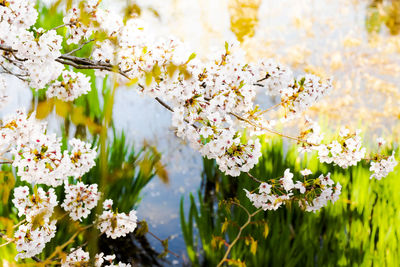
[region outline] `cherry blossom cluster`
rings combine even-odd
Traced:
[[[381,161],[374,162],[373,160],[371,163],[370,171],[374,172],[373,173],[370,178],[375,178],[378,180],[380,180],[385,177],[391,172],[392,172],[397,165],[397,161],[395,160],[394,153],[391,156],[386,159],[382,159]]]
[[[97,188],[97,184],[87,185],[80,181],[74,184],[68,182],[69,178],[79,179],[95,165],[96,148],[92,149],[89,144],[77,139],[70,139],[69,144],[69,150],[61,151],[61,140],[54,134],[47,134],[47,125],[37,120],[34,113],[27,115],[23,110],[18,110],[14,115],[6,116],[0,126],[0,145],[3,151],[12,157],[11,164],[17,168],[17,174],[22,180],[33,184],[33,194],[27,186],[21,186],[14,189],[14,197],[12,201],[18,212],[18,216],[26,218],[15,233],[15,241],[18,253],[15,259],[31,257],[41,252],[47,243],[54,237],[56,230],[56,220],[52,220],[53,212],[58,203],[54,188],[65,183],[65,199],[61,205],[69,214],[73,220],[81,220],[88,217],[91,210],[97,205],[100,195]],[[110,212],[113,203],[109,200],[102,203],[106,210],[98,219],[100,230],[113,238],[124,236],[136,228],[137,213],[133,210],[128,214]],[[110,262],[110,266],[125,266],[124,264],[112,265],[112,256],[102,257],[98,260]],[[46,192],[40,184],[51,186]],[[81,258],[81,254],[75,257],[70,259]]]
[[[304,141],[299,148],[299,152],[310,152],[315,149],[318,153],[319,159],[322,163],[334,163],[343,168],[346,168],[350,166],[354,166],[365,157],[366,152],[366,148],[362,147],[360,134],[362,130],[358,130],[354,133],[351,133],[349,129],[342,127],[339,133],[339,139],[333,141],[328,144],[322,144],[323,139],[323,135],[320,130],[320,126],[315,122],[308,118],[306,118],[306,130],[302,132],[300,136]],[[379,180],[385,177],[391,172],[392,172],[397,165],[394,155],[394,150],[391,156],[376,155],[371,161],[371,165],[370,169],[373,173],[370,178],[375,178]],[[381,147],[385,144],[385,140],[382,138],[378,138],[378,146]]]
[[[63,259],[61,266],[64,267],[83,266],[84,266],[89,263],[90,257],[88,252],[86,252],[81,248],[76,249],[72,248],[71,247],[71,251],[66,257],[64,261]]]
[[[95,164],[95,159],[97,155],[96,148],[92,149],[90,144],[75,138],[68,141],[71,148],[70,153],[64,152],[64,159],[63,163],[65,162],[69,166],[68,175],[75,177],[81,177],[91,169]]]
[[[17,175],[21,177],[21,180],[31,183],[46,184],[46,185],[55,186],[61,185],[65,178],[64,174],[68,166],[61,164],[62,157],[61,148],[61,139],[57,138],[55,134],[47,135],[40,133],[35,136],[31,136],[32,140],[28,142],[22,143],[11,149],[11,152],[14,157],[13,166],[17,168]]]
[[[317,211],[327,205],[328,201],[334,202],[338,199],[341,192],[341,186],[338,182],[335,186],[330,174],[326,175],[321,175],[317,178],[309,179],[308,176],[313,173],[310,170],[306,169],[300,172],[303,176],[303,181],[293,181],[293,173],[291,173],[289,169],[286,169],[282,178],[270,180],[269,182],[262,182],[259,187],[258,193],[254,193],[250,192],[245,189],[246,195],[256,208],[266,210],[275,210],[290,201],[297,201],[300,207],[305,209],[307,211]]]
[[[18,145],[30,142],[32,136],[36,136],[44,132],[46,128],[46,124],[35,119],[35,113],[32,113],[29,117],[23,109],[17,110],[15,114],[11,114],[4,117],[0,125],[0,146],[3,151],[8,149],[13,145]]]
[[[79,181],[76,185],[70,184],[66,184],[64,188],[65,190],[65,199],[61,206],[69,213],[70,217],[74,220],[81,220],[89,215],[91,210],[96,206],[98,201],[100,197],[100,193],[99,193],[97,188],[97,184],[87,185]]]
[[[26,223],[19,226],[18,230],[14,234],[16,246],[17,251],[19,252],[16,256],[16,261],[20,258],[29,258],[41,253],[47,243],[55,236],[56,230],[56,220],[51,221],[47,218],[33,223]]]
[[[18,111],[15,115],[6,117],[0,128],[0,146],[9,150],[14,157],[13,166],[17,168],[17,174],[23,180],[31,183],[44,184],[51,186],[59,186],[69,177],[80,177],[91,169],[95,164],[96,153],[95,149],[91,149],[90,145],[76,139],[70,140],[71,152],[67,151],[61,152],[61,140],[54,134],[46,134],[46,125],[35,118],[35,114],[28,115],[23,111]]]
[[[17,50],[15,57],[23,59],[23,65],[21,69],[25,70],[30,79],[29,84],[31,87],[39,89],[44,88],[46,84],[56,79],[64,68],[64,66],[55,60],[61,55],[60,49],[61,50],[62,37],[58,35],[55,30],[46,31],[46,30],[40,28],[29,31],[22,31],[18,37],[17,42],[11,46]]]
[[[58,205],[57,197],[53,188],[51,188],[46,192],[40,187],[35,190],[34,194],[30,194],[29,186],[22,186],[14,188],[14,198],[12,201],[14,205],[18,211],[18,216],[24,216],[28,222],[32,222],[36,216],[40,215],[43,219],[50,218],[51,214],[53,213],[54,207]]]
[[[137,18],[132,18],[123,23],[122,17],[99,8],[94,0],[86,5],[72,8],[64,22],[68,24],[72,43],[89,37],[89,33],[105,33],[109,38],[96,40],[96,47],[92,54],[94,60],[113,64],[125,77],[144,85],[139,86],[139,91],[153,97],[159,97],[172,104],[174,112],[172,123],[177,129],[178,136],[185,139],[205,156],[216,160],[221,170],[232,176],[236,176],[251,169],[257,162],[261,154],[258,140],[242,135],[243,125],[237,122],[235,114],[248,118],[253,109],[253,102],[259,87],[265,87],[267,92],[281,93],[283,106],[293,113],[299,113],[323,96],[331,87],[330,82],[322,83],[318,77],[310,75],[294,79],[291,70],[270,60],[256,65],[245,64],[245,53],[236,45],[226,45],[224,50],[215,52],[204,62],[199,60],[180,42],[173,38],[161,38],[153,35],[144,21]],[[89,23],[80,23],[82,12],[91,19]],[[100,76],[105,71],[98,71]],[[252,118],[259,122],[260,118]]]
[[[2,0],[0,3],[0,43],[10,45],[18,38],[19,33],[32,26],[36,21],[38,16],[38,12],[35,8],[35,3],[31,1],[13,0]]]
[[[293,86],[290,90],[286,91],[281,97],[282,105],[287,109],[289,113],[295,115],[299,114],[304,111],[311,106],[326,94],[331,91],[332,87],[331,81],[329,80],[322,82],[320,78],[314,75],[306,74],[307,75],[297,77]]]
[[[259,68],[258,72],[265,73],[265,77],[256,82],[261,85],[266,89],[265,94],[273,96],[278,95],[283,98],[287,98],[293,95],[294,78],[292,70],[284,65],[278,63],[271,59],[263,61],[261,61],[258,66]]]
[[[91,89],[90,78],[81,73],[73,72],[75,71],[64,70],[61,75],[62,79],[61,81],[56,81],[49,86],[46,93],[49,98],[56,97],[61,100],[66,101],[72,101],[82,95],[88,93]]]
[[[315,123],[310,120],[307,121],[308,127],[300,136],[305,139],[302,145],[299,149],[300,152],[308,152],[314,150],[318,151],[318,156],[321,163],[332,163],[336,164],[342,168],[347,168],[350,166],[354,166],[364,158],[366,153],[366,148],[362,146],[362,140],[360,134],[362,130],[358,130],[353,133],[351,133],[349,129],[342,127],[339,133],[339,138],[327,144],[322,144],[323,136],[320,132],[320,127]]]
[[[3,51],[0,63],[7,73],[12,74],[25,81],[33,88],[40,89],[53,82],[62,74],[63,81],[55,83],[50,89],[48,96],[56,96],[65,100],[71,101],[82,94],[87,92],[90,88],[87,77],[82,74],[72,74],[67,71],[63,72],[64,65],[56,61],[61,55],[62,42],[63,37],[57,34],[56,30],[45,30],[41,28],[37,29],[33,27],[39,15],[34,7],[34,2],[26,0],[8,0],[0,2],[0,44],[12,48],[12,51]]]
[[[126,236],[127,234],[132,232],[136,229],[137,225],[137,218],[135,210],[130,210],[129,214],[113,212],[111,209],[113,201],[110,198],[103,203],[104,210],[103,213],[99,216],[97,224],[97,228],[99,229],[101,233],[105,233],[107,237],[114,239],[118,238],[122,236]]]
[[[34,193],[30,195],[30,189],[26,186],[21,186],[14,189],[14,198],[12,201],[15,206],[18,210],[18,216],[25,216],[25,222],[19,226],[17,231],[14,234],[17,252],[19,252],[16,256],[16,261],[19,258],[29,258],[41,252],[45,246],[45,244],[51,240],[55,236],[56,228],[56,220],[49,220],[52,214],[55,206],[58,204],[56,195],[53,188],[51,188],[46,192],[41,188],[34,188]]]
[[[69,38],[67,40],[67,44],[77,44],[81,39],[88,38],[92,35],[93,31],[88,24],[91,20],[87,23],[82,23],[82,17],[89,16],[94,16],[99,1],[95,0],[89,0],[85,4],[80,6],[74,5],[70,11],[64,16],[63,21],[68,27]]]
[[[71,251],[62,262],[61,266],[63,267],[86,266],[88,266],[90,262],[90,257],[88,252],[86,252],[81,248],[76,249],[71,247]],[[108,266],[112,267],[116,266],[121,267],[129,267],[132,265],[119,262],[117,264],[113,264],[114,258],[115,260],[115,255],[110,255],[104,256],[104,253],[100,253],[95,255],[94,265],[95,267]]]
[[[373,173],[370,177],[370,179],[375,178],[378,180],[380,180],[385,177],[391,172],[392,172],[397,165],[397,161],[396,161],[394,156],[395,152],[393,151],[391,156],[386,157],[384,156],[378,155],[373,159],[375,160],[371,160],[371,165],[369,170],[373,172]],[[385,144],[385,140],[382,138],[378,138],[377,140],[379,148],[380,148]]]
[[[320,78],[314,75],[307,74],[303,76],[300,75],[294,80],[293,72],[288,68],[271,60],[259,63],[259,69],[260,73],[266,73],[266,76],[258,81],[258,84],[263,85],[266,89],[266,95],[280,96],[282,105],[285,109],[288,117],[295,117],[299,115],[304,111],[311,106],[321,98],[332,90],[332,85],[329,79],[323,82],[322,82]]]

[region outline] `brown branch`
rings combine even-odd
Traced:
[[[169,111],[174,112],[172,108],[167,104],[159,98],[157,97],[155,98],[157,102],[158,102],[164,107],[169,110]]]
[[[260,180],[255,177],[248,172],[247,173],[247,174],[250,178],[256,182],[261,183],[262,183],[264,182]]]
[[[160,238],[150,231],[147,232],[147,233],[154,237],[156,239],[161,243],[164,241],[160,239]],[[167,248],[168,253],[172,254],[173,255],[178,258],[180,258],[178,254],[175,253],[168,249]]]
[[[241,226],[237,235],[234,240],[230,243],[223,257],[217,266],[218,267],[222,266],[227,260],[230,252],[231,250],[240,238],[243,231],[250,223],[252,218],[261,211],[263,210],[261,209],[259,209],[254,212],[250,214],[250,212],[243,206],[239,203],[235,202],[232,202],[232,204],[237,206],[244,210],[246,213],[248,217],[246,223]]]
[[[0,44],[0,50],[1,50],[12,53],[15,52],[17,52],[17,50],[16,50],[11,47],[3,45]]]
[[[102,61],[94,61],[87,58],[82,58],[70,55],[70,52],[61,56],[55,60],[62,64],[68,65],[78,69],[93,69],[104,70],[112,72],[116,72],[128,79],[131,79],[125,72],[121,71],[119,67]],[[242,121],[246,122],[254,127],[279,135],[286,138],[295,140],[299,142],[310,144],[310,143],[304,140],[294,137],[286,135],[275,130],[263,127],[251,121],[244,118],[237,114],[230,112],[229,114],[233,116]],[[158,97],[155,97],[156,101],[158,102],[169,111],[173,112],[172,108]],[[0,45],[0,50],[11,52],[17,52],[17,51],[8,46]],[[267,75],[266,77],[258,81],[259,82],[264,80],[268,78]],[[209,100],[211,99],[205,96],[205,100]],[[140,84],[139,86],[143,88]],[[314,143],[310,145],[315,145]],[[196,127],[195,125],[192,126]]]

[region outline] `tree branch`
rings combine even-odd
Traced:
[[[87,58],[82,58],[70,55],[74,50],[70,52],[62,55],[55,60],[60,63],[71,66],[77,69],[93,69],[104,70],[112,72],[116,72],[128,79],[131,79],[127,74],[119,69],[119,67],[102,61],[97,61],[91,60]],[[251,125],[255,127],[281,136],[286,138],[295,140],[299,142],[310,144],[310,143],[304,140],[294,137],[286,135],[275,130],[263,127],[255,123],[244,118],[237,114],[230,112],[229,114],[233,116],[242,121],[246,122]],[[158,97],[155,97],[156,101],[158,102],[169,111],[173,112],[172,108]],[[18,51],[7,46],[0,45],[0,50],[11,52],[13,53]],[[258,82],[262,81],[268,78],[268,76],[258,81]],[[140,84],[139,86],[143,88]],[[315,145],[314,143],[310,145]]]
[[[231,203],[239,207],[245,211],[247,213],[248,217],[246,223],[241,226],[237,235],[234,240],[230,243],[224,256],[221,260],[217,266],[218,267],[222,266],[225,261],[227,261],[229,254],[234,245],[236,244],[240,237],[244,229],[250,224],[251,220],[255,215],[261,211],[263,210],[261,209],[259,209],[254,212],[250,214],[248,210],[243,206],[240,203],[234,202]]]

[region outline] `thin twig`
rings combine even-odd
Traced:
[[[279,135],[279,136],[294,140],[298,141],[299,142],[309,144],[314,146],[318,146],[305,140],[295,137],[284,134],[277,131],[273,129],[263,127],[263,126],[258,125],[255,123],[247,119],[246,119],[239,115],[232,112],[228,113],[235,117],[239,120],[246,122],[251,125],[257,128]]]
[[[280,102],[276,104],[267,109],[262,111],[262,112],[259,113],[259,115],[262,115],[270,111],[278,106],[282,105],[281,104],[281,102]]]
[[[160,242],[162,243],[164,241],[162,240],[153,233],[149,231],[146,233],[148,233]],[[168,252],[178,258],[180,258],[179,255],[173,252],[168,249],[167,250]]]
[[[75,25],[75,23],[65,23],[67,24],[63,24],[55,27],[47,31],[56,30],[63,27],[68,26]]]
[[[250,178],[259,183],[263,183],[264,182],[256,178],[248,172],[247,173],[247,174]]]
[[[6,241],[10,241],[11,239],[11,241],[14,239],[9,238],[7,235],[0,232],[0,237],[6,240]]]
[[[158,102],[167,109],[172,112],[174,112],[172,108],[167,104],[159,98],[157,97],[155,98],[157,102]]]
[[[87,44],[94,41],[94,39],[91,39],[81,44],[78,48],[74,49],[69,52],[65,54],[66,56],[71,55],[76,52],[80,50]]]
[[[0,244],[0,248],[9,244],[13,242],[14,241],[12,238],[10,241],[9,239],[6,243]]]
[[[217,266],[218,267],[222,266],[223,265],[225,261],[227,261],[229,254],[235,244],[236,244],[240,237],[244,229],[250,224],[252,217],[253,217],[263,209],[256,210],[255,212],[254,212],[250,214],[248,210],[239,203],[235,202],[233,202],[231,203],[241,208],[247,213],[248,217],[246,223],[241,226],[237,235],[234,240],[230,243],[223,257]]]
[[[156,235],[150,231],[149,230],[146,232],[156,239],[162,244],[163,242],[163,240],[161,239]],[[168,249],[167,250],[168,252],[178,258],[180,258],[179,255],[173,252]],[[141,222],[137,223],[140,224],[141,224]]]
[[[13,228],[17,228],[18,227],[22,224],[26,222],[26,219],[25,219],[21,221],[17,224],[13,226]]]
[[[34,261],[38,262],[42,262],[43,261],[38,258],[39,257],[34,256],[32,257],[31,257]]]

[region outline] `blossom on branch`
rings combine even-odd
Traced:
[[[27,221],[30,222],[37,216],[40,215],[43,219],[50,218],[53,212],[54,207],[58,205],[57,197],[53,188],[51,188],[46,192],[41,188],[34,189],[34,194],[30,194],[30,189],[26,186],[19,186],[14,189],[14,197],[12,201],[14,205],[18,211],[18,216],[25,216]]]
[[[105,233],[107,237],[111,237],[113,239],[123,236],[125,236],[129,233],[133,232],[136,228],[137,224],[137,218],[135,210],[130,210],[129,214],[114,212],[110,210],[108,206],[111,202],[106,200],[107,202],[106,208],[103,212],[98,218],[97,227],[101,233]]]
[[[15,258],[17,260],[20,258],[29,258],[41,253],[47,243],[55,236],[56,228],[56,221],[49,221],[49,219],[44,219],[40,218],[35,219],[32,223],[28,223],[20,225],[14,236],[16,240],[16,248],[19,253]]]
[[[48,98],[55,97],[61,100],[66,101],[72,101],[84,94],[87,94],[91,89],[90,78],[81,73],[72,71],[64,70],[61,76],[63,81],[57,81],[51,84],[47,90],[46,94]]]
[[[370,177],[370,179],[375,178],[378,180],[380,180],[385,177],[391,172],[392,172],[397,165],[397,160],[396,162],[394,155],[394,151],[391,156],[390,156],[386,159],[382,159],[379,161],[373,161],[372,160],[371,165],[369,170],[373,172],[373,173]]]
[[[341,192],[341,186],[338,182],[335,186],[330,174],[326,175],[321,175],[317,178],[304,180],[304,181],[299,180],[294,183],[292,174],[289,169],[286,169],[283,177],[278,180],[273,179],[268,182],[264,182],[260,184],[258,193],[253,193],[244,189],[248,198],[256,208],[266,210],[276,210],[284,204],[293,201],[297,201],[300,207],[307,211],[317,211],[327,205],[328,201],[336,202]],[[309,171],[303,172],[304,177],[308,176],[311,173]]]
[[[70,217],[74,220],[81,220],[89,215],[91,210],[96,206],[98,201],[100,197],[100,193],[99,193],[97,188],[97,184],[86,185],[81,182],[79,182],[75,185],[65,184],[65,199],[61,206],[69,213]]]

